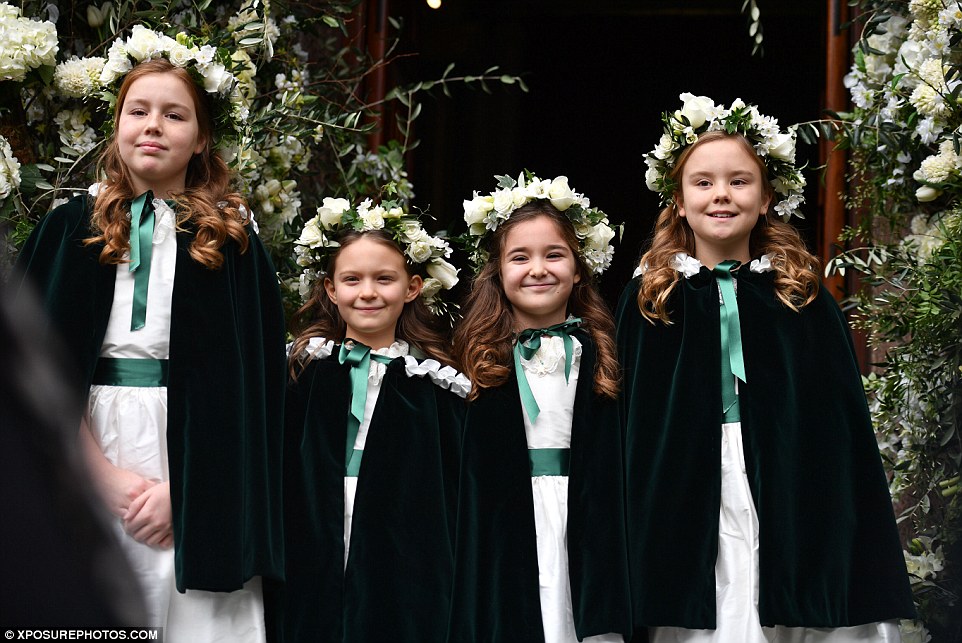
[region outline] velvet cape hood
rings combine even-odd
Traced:
[[[759,521],[759,613],[762,626],[839,627],[914,616],[915,612],[892,507],[846,321],[831,295],[821,288],[815,301],[797,313],[779,303],[774,293],[774,272],[752,273],[745,266],[735,274],[747,381],[739,390],[746,470]],[[721,487],[720,456],[721,397],[720,386],[719,292],[711,272],[705,267],[690,279],[680,277],[670,300],[671,325],[647,322],[637,308],[638,279],[633,279],[624,292],[617,311],[619,355],[625,373],[626,465],[629,553],[635,625],[715,628],[715,568]]]
[[[358,478],[348,564],[344,566],[344,483],[347,422],[351,397],[350,366],[338,364],[336,348],[331,356],[309,361],[297,380],[288,384],[286,416],[284,498],[286,553],[286,583],[267,585],[265,599],[269,641],[379,643],[386,641],[442,642],[445,638],[451,595],[460,444],[466,401],[427,378],[407,375],[404,358],[395,358],[387,366],[371,420]]]
[[[231,239],[221,248],[225,264],[213,271],[194,261],[187,252],[193,235],[179,230],[171,313],[167,441],[175,546],[175,565],[178,590],[233,591],[254,576],[279,577],[283,570],[280,493],[283,401],[285,376],[284,317],[276,275],[268,255],[249,225],[249,249],[243,254]],[[83,245],[83,240],[91,236],[90,217],[92,202],[82,195],[55,209],[42,220],[23,247],[17,262],[25,277],[38,291],[53,328],[62,336],[76,366],[78,395],[86,399],[106,330],[114,295],[116,266],[98,263],[103,244]]]
[[[471,641],[536,643],[544,641],[530,466],[519,391],[513,374],[501,387],[484,389],[469,406],[465,427],[458,522],[457,560],[450,640],[459,643]],[[618,402],[594,394],[595,349],[589,335],[579,328],[574,334],[583,347],[575,400],[570,452],[567,535],[572,605],[578,638],[612,632],[629,634],[630,625]]]

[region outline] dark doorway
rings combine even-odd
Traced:
[[[759,2],[764,33],[764,56],[753,55],[747,19],[740,11],[741,0],[700,0],[684,2],[653,0],[494,0],[488,1],[444,0],[440,9],[432,11],[423,0],[394,0],[390,11],[405,20],[401,50],[410,54],[395,66],[401,84],[440,77],[448,63],[455,63],[454,75],[477,74],[496,64],[503,73],[522,75],[531,92],[526,94],[515,87],[492,84],[492,94],[453,84],[451,99],[434,89],[434,96],[421,98],[424,106],[413,133],[421,142],[411,157],[411,177],[417,193],[415,205],[426,208],[453,233],[462,232],[462,200],[471,198],[472,190],[487,192],[495,188],[494,174],[518,175],[526,167],[545,179],[567,174],[571,186],[589,196],[616,223],[626,223],[612,268],[603,276],[602,290],[612,304],[630,276],[658,210],[657,197],[645,188],[643,154],[653,149],[660,135],[660,112],[680,107],[679,94],[688,91],[728,105],[735,97],[760,106],[762,112],[777,117],[782,126],[819,117],[825,74],[825,2],[768,0]],[[809,222],[816,220],[816,173],[808,172],[809,189],[804,210]],[[799,158],[817,166],[817,149],[799,144]],[[811,235],[810,223],[802,223],[803,233]]]

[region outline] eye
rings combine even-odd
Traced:
[[[711,186],[711,182],[709,180],[705,179],[700,179],[695,182],[696,187],[709,187]]]
[[[527,260],[527,256],[522,254],[516,254],[509,257],[509,261],[513,263],[521,263]]]
[[[380,283],[391,283],[395,281],[395,277],[387,275],[383,275],[377,278]]]
[[[743,186],[748,184],[748,180],[741,178],[737,178],[732,180],[732,185],[739,186]]]
[[[142,108],[136,107],[138,108],[132,108],[128,113],[133,116],[141,116],[146,114],[146,110]]]
[[[342,276],[342,281],[345,283],[351,284],[355,283],[359,281],[358,277],[352,275]]]
[[[181,121],[185,119],[179,114],[177,113],[168,113],[166,116],[168,119]]]

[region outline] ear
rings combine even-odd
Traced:
[[[199,134],[198,135],[198,140],[197,144],[194,149],[194,155],[201,154],[207,146],[206,138]]]
[[[324,278],[324,287],[327,295],[330,300],[333,304],[337,305],[336,290],[333,281],[329,278]]]
[[[681,218],[686,217],[686,213],[683,202],[682,197],[680,193],[676,193],[674,197],[674,202],[676,211]]]
[[[771,193],[763,199],[760,210],[760,215],[767,215],[769,206],[771,202],[773,196]]]
[[[422,277],[418,275],[415,275],[410,278],[407,292],[404,299],[405,304],[415,300],[420,295],[423,285]]]

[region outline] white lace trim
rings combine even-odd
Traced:
[[[152,242],[154,246],[164,242],[170,234],[175,233],[176,227],[176,217],[174,211],[164,200],[155,198],[152,201],[155,214],[155,224]]]
[[[677,253],[673,258],[671,262],[671,267],[682,274],[685,278],[689,278],[697,274],[704,265],[696,258],[691,256],[686,253]],[[765,254],[749,263],[749,271],[756,273],[763,273],[772,271],[771,255]],[[640,267],[635,272],[635,276],[644,272]]]
[[[538,350],[530,360],[521,357],[522,368],[525,372],[540,377],[544,377],[556,371],[559,365],[563,365],[565,360],[564,341],[562,337],[552,336],[543,336]],[[580,358],[583,349],[579,341],[573,338],[573,359]]]
[[[471,392],[471,382],[466,376],[450,366],[443,366],[434,359],[419,360],[409,354],[408,343],[399,341],[386,348],[378,349],[372,352],[394,358],[403,356],[405,372],[409,377],[427,377],[435,384],[464,398]],[[303,351],[307,359],[324,359],[333,354],[336,343],[321,337],[310,338],[308,345]],[[370,378],[376,385],[380,383],[386,370],[386,365],[372,359]],[[289,353],[291,345],[287,345]]]

